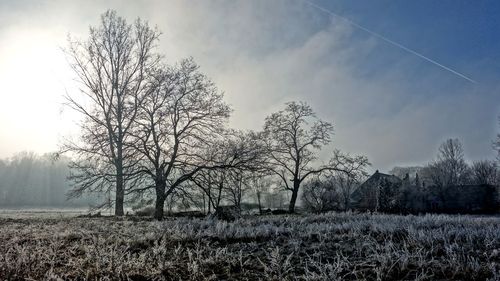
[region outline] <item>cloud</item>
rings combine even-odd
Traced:
[[[84,37],[88,25],[96,25],[100,14],[111,7],[131,21],[138,16],[158,26],[163,33],[159,47],[170,63],[191,55],[226,94],[226,98],[235,110],[230,124],[235,128],[260,129],[266,115],[282,108],[284,103],[291,100],[301,100],[310,103],[321,118],[333,122],[335,127],[334,145],[344,150],[368,155],[375,168],[388,171],[394,164],[423,164],[434,156],[437,145],[446,137],[461,137],[469,156],[475,159],[493,155],[490,144],[494,134],[496,116],[499,112],[498,103],[493,93],[499,89],[498,84],[484,82],[473,86],[423,61],[356,29],[342,21],[328,17],[300,1],[216,1],[133,1],[89,2],[61,1],[47,2],[36,9],[30,8],[31,1],[16,5],[16,15],[22,15],[23,21],[7,20],[7,29],[14,33],[21,27],[38,34],[36,27],[52,35],[43,42],[64,42],[66,31]],[[47,96],[63,95],[58,87],[48,86],[37,95]],[[60,134],[61,127],[47,125],[47,134]],[[0,154],[12,153],[12,148],[1,145]],[[0,57],[10,57],[10,51],[1,48]],[[22,133],[23,138],[33,137],[33,133]],[[6,33],[0,29],[2,43]],[[0,71],[6,67],[2,62]]]

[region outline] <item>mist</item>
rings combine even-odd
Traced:
[[[109,0],[0,0],[0,280],[458,280],[500,280],[500,16],[500,1],[295,0]]]
[[[88,208],[99,203],[99,196],[95,194],[88,194],[78,198],[68,199],[67,194],[71,189],[70,182],[66,179],[69,175],[69,159],[65,157],[58,159],[54,159],[54,156],[50,154],[41,155],[31,152],[21,152],[8,159],[0,159],[0,208],[46,208],[50,207],[63,208]]]
[[[332,147],[367,155],[375,167],[386,171],[397,165],[425,165],[444,139],[458,137],[463,141],[467,159],[495,158],[491,146],[497,127],[496,119],[500,112],[498,101],[498,62],[495,58],[495,42],[486,43],[487,38],[495,38],[495,31],[486,28],[491,24],[477,15],[481,13],[494,14],[495,7],[486,12],[484,5],[470,5],[464,11],[441,4],[429,11],[425,9],[429,3],[425,2],[405,6],[393,4],[392,9],[385,10],[373,4],[378,13],[371,14],[358,3],[343,4],[339,2],[317,3],[376,31],[474,79],[474,84],[373,36],[341,19],[330,16],[302,1],[281,1],[193,1],[112,1],[105,4],[97,1],[74,2],[62,1],[40,2],[23,1],[3,2],[0,11],[2,19],[0,57],[0,80],[5,93],[0,112],[0,156],[9,157],[18,151],[29,150],[42,154],[56,150],[65,137],[75,134],[78,117],[65,107],[63,94],[79,90],[61,48],[66,47],[68,33],[75,39],[84,37],[90,24],[96,22],[103,11],[111,7],[131,22],[139,16],[162,30],[160,48],[168,63],[174,64],[184,58],[192,56],[225,94],[225,98],[234,110],[229,124],[234,128],[261,129],[265,116],[280,108],[283,103],[295,100],[307,100],[322,118],[333,122],[335,133]],[[459,25],[426,14],[449,16]],[[30,83],[23,83],[21,77],[32,77]],[[426,35],[434,44],[424,44]],[[433,24],[441,28],[431,28]]]

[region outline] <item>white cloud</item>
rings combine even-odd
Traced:
[[[225,93],[227,99],[235,109],[231,126],[259,130],[266,115],[281,108],[286,101],[301,100],[309,102],[322,118],[333,122],[335,126],[334,144],[344,150],[368,154],[375,168],[388,169],[395,163],[423,163],[434,155],[436,147],[444,137],[461,137],[471,158],[486,157],[491,154],[490,144],[499,107],[491,93],[493,86],[483,85],[476,88],[416,58],[375,39],[342,22],[331,19],[299,1],[136,1],[88,2],[60,1],[48,2],[35,9],[19,6],[16,14],[24,19],[9,18],[0,33],[3,42],[9,37],[10,47],[0,49],[0,72],[5,80],[22,81],[22,74],[9,71],[13,64],[4,59],[16,60],[18,46],[29,45],[39,76],[34,81],[38,90],[16,89],[30,110],[23,111],[26,117],[22,123],[12,119],[12,110],[0,116],[1,157],[22,149],[46,150],[54,147],[54,135],[59,135],[66,124],[57,123],[55,100],[63,94],[52,73],[43,71],[49,63],[66,79],[65,68],[59,64],[60,57],[49,49],[64,42],[66,31],[84,37],[88,25],[97,25],[99,14],[112,7],[130,20],[139,16],[157,25],[163,31],[160,48],[170,62],[192,55]],[[16,128],[23,128],[29,120],[38,120],[31,128],[45,126],[45,130],[31,130],[15,133]],[[21,105],[21,99],[10,97],[8,108]],[[47,97],[46,106],[35,110],[42,100]],[[15,89],[15,83],[10,83],[9,89]],[[34,114],[47,117],[35,119]]]

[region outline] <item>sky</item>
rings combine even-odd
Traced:
[[[459,138],[463,143],[468,160],[493,159],[495,155],[491,144],[500,129],[497,118],[500,113],[500,1],[425,0],[415,1],[380,0],[325,1],[310,0],[314,4],[342,17],[333,16],[303,0],[266,0],[244,1],[219,0],[201,1],[52,1],[0,0],[0,158],[10,157],[18,151],[50,152],[56,150],[63,138],[76,134],[77,115],[63,105],[65,92],[78,91],[62,49],[67,45],[67,37],[86,39],[89,25],[97,26],[101,14],[112,8],[131,22],[139,16],[162,31],[158,49],[170,64],[190,56],[200,64],[201,68],[225,93],[225,99],[234,109],[230,124],[234,128],[260,130],[266,116],[284,107],[284,103],[294,100],[308,102],[320,118],[334,123],[333,144],[322,152],[325,158],[334,147],[355,154],[367,155],[374,169],[386,171],[397,165],[424,165],[434,158],[439,144],[447,138]],[[384,41],[380,37],[386,38],[475,81],[471,82],[394,44]]]

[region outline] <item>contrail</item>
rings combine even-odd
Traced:
[[[337,17],[362,30],[384,41],[404,50],[421,58],[456,75],[472,83],[476,83],[476,81],[470,78],[465,75],[454,70],[444,65],[417,52],[388,38],[362,26],[351,20],[333,12],[325,8],[306,0],[302,0],[307,4],[328,14],[332,16]]]

